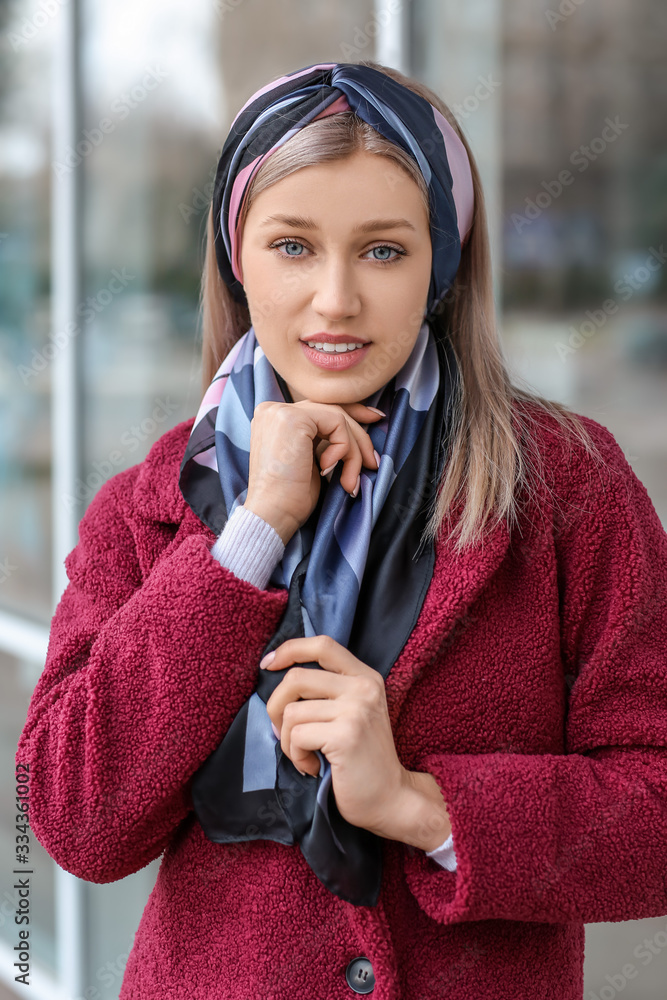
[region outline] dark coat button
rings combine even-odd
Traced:
[[[357,957],[348,964],[345,974],[347,983],[353,991],[359,994],[368,994],[373,991],[375,984],[375,979],[372,964],[366,957]]]

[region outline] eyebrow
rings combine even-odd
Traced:
[[[367,233],[385,229],[406,228],[416,232],[416,227],[406,219],[400,218],[392,219],[372,219],[355,226],[352,231],[356,233]],[[316,222],[308,217],[276,214],[268,217],[259,225],[264,226],[277,222],[293,228],[313,230],[317,228]]]

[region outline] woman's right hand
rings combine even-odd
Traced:
[[[321,486],[321,472],[342,460],[341,484],[350,494],[354,489],[363,464],[372,469],[378,469],[371,438],[358,421],[366,423],[381,419],[379,412],[361,403],[339,404],[317,403],[307,399],[294,403],[263,401],[256,406],[251,424],[248,491],[244,506],[260,516],[275,528],[285,544],[308,519],[318,502]]]

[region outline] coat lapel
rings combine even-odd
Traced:
[[[468,610],[501,564],[508,549],[510,538],[506,524],[502,520],[487,536],[483,543],[458,555],[454,552],[453,545],[446,541],[438,541],[433,575],[416,624],[398,659],[387,677],[385,686],[387,703],[392,727],[396,724],[407,693],[429,663],[433,661],[459,621],[464,618]]]

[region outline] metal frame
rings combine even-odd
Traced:
[[[407,74],[411,72],[410,59],[410,21],[409,17],[410,9],[407,3],[402,0],[398,6],[394,0],[374,0],[374,15],[378,25],[375,48],[375,61],[383,65],[390,66],[399,71]]]
[[[81,372],[82,337],[75,334],[55,353],[51,367],[53,578],[54,609],[68,581],[64,565],[65,558],[78,541],[78,520],[76,511],[61,502],[65,494],[72,494],[82,465]],[[80,329],[68,325],[77,322],[76,306],[81,300],[82,278],[81,218],[82,194],[82,169],[76,167],[59,177],[52,176],[51,277],[52,281],[51,324],[53,332]],[[32,961],[30,991],[41,1000],[58,1000],[83,994],[86,986],[85,883],[55,865],[56,951],[58,973],[56,979]],[[71,0],[58,11],[54,27],[52,129],[53,153],[75,146],[81,130],[80,0]],[[0,648],[9,654],[43,664],[46,656],[49,630],[15,614],[0,610]],[[24,992],[14,981],[13,954],[10,947],[0,942],[0,980],[18,995]]]

